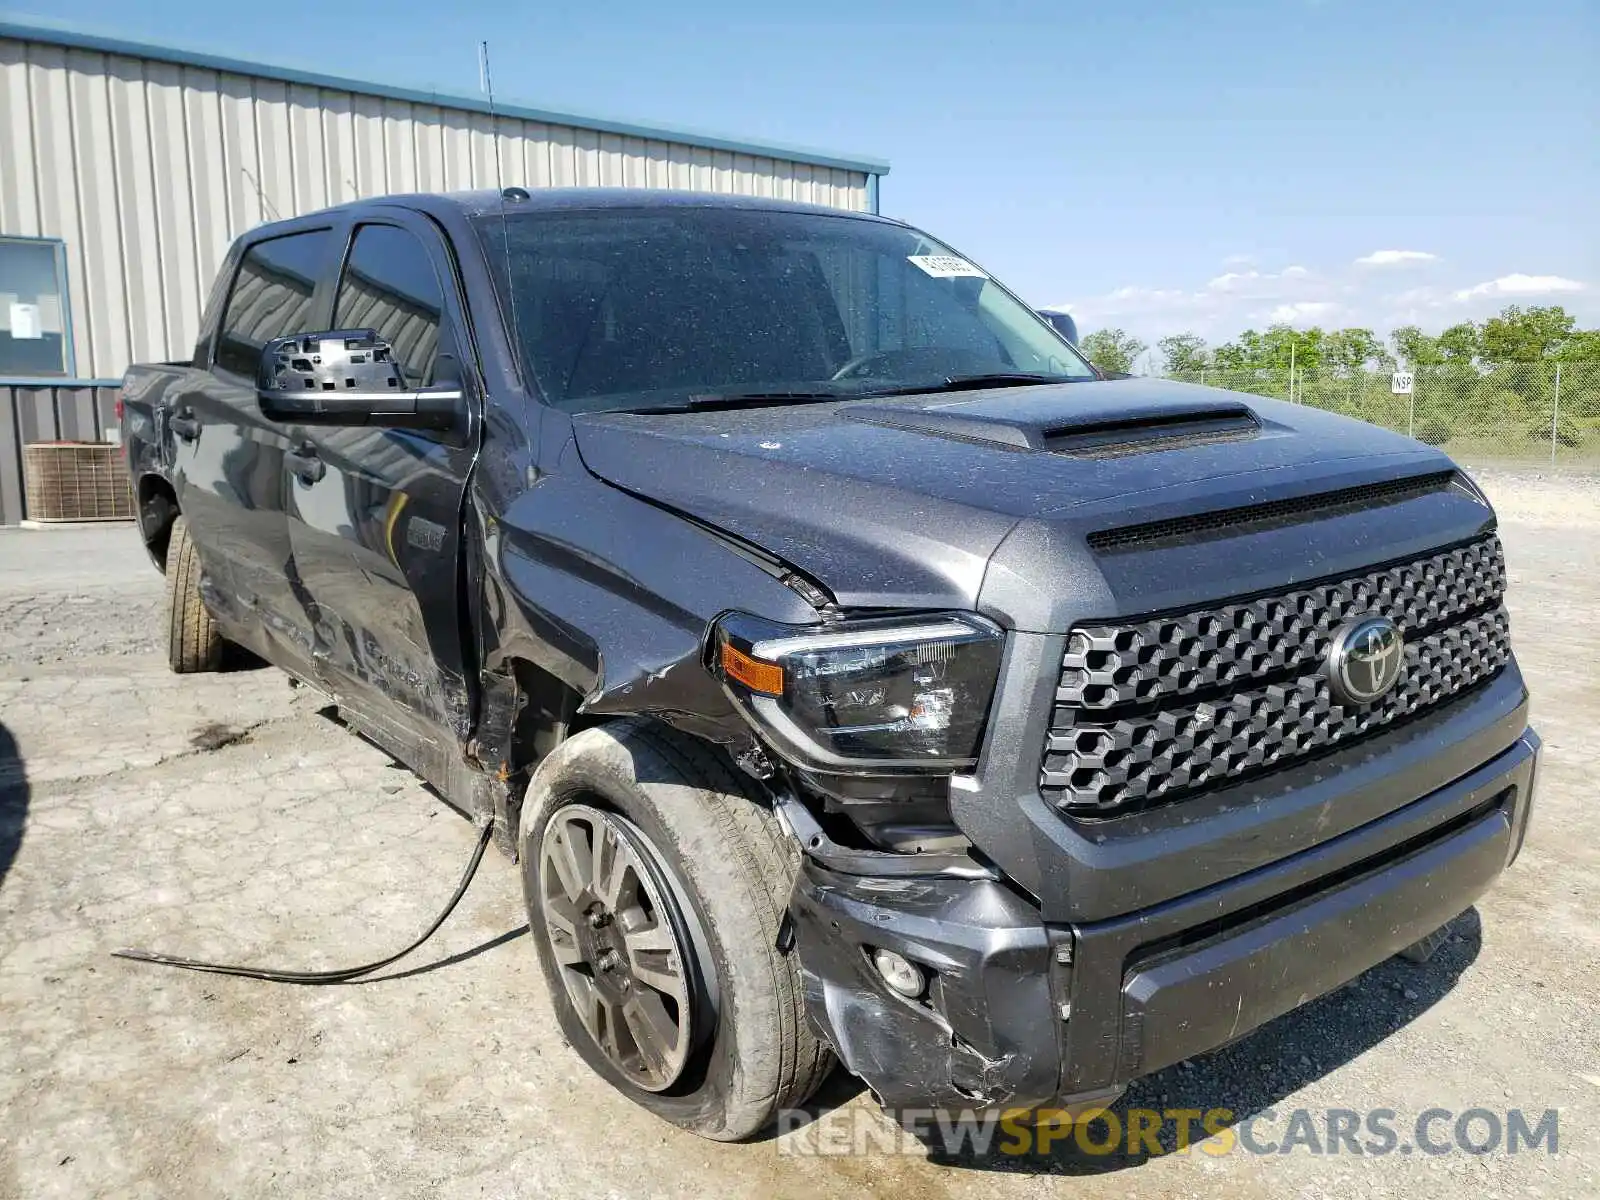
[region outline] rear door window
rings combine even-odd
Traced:
[[[215,354],[216,368],[253,379],[257,372],[261,352],[266,343],[274,338],[318,331],[311,327],[315,289],[327,266],[334,242],[331,230],[314,230],[271,239],[251,246],[242,258],[223,317]]]

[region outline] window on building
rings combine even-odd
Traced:
[[[274,338],[321,331],[312,327],[312,302],[318,280],[323,275],[333,243],[331,230],[315,230],[275,238],[252,245],[241,261],[223,317],[215,354],[216,367],[253,379],[257,373],[263,347]]]
[[[71,375],[70,339],[68,335],[64,245],[58,240],[0,237],[0,376],[37,377],[61,377]]]
[[[401,365],[407,387],[415,388],[433,385],[444,293],[425,247],[417,237],[403,228],[385,225],[366,225],[359,227],[337,290],[334,325],[341,329],[374,329],[391,347],[395,361]]]

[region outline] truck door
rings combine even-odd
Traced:
[[[285,515],[284,455],[289,444],[285,427],[264,418],[256,400],[256,377],[261,350],[268,340],[318,325],[319,307],[326,309],[331,260],[337,249],[333,229],[321,226],[250,243],[237,259],[213,343],[190,384],[171,398],[167,419],[174,448],[174,483],[180,509],[187,520],[201,560],[206,601],[223,621],[228,635],[287,668],[309,670],[310,658],[292,582],[291,546]]]
[[[468,635],[459,606],[462,589],[462,508],[466,479],[474,456],[476,395],[456,353],[458,331],[466,329],[452,262],[439,232],[421,216],[398,214],[355,224],[337,280],[330,328],[372,328],[390,344],[407,386],[461,388],[466,394],[460,426],[444,433],[373,427],[293,426],[286,475],[288,528],[296,571],[309,599],[316,668],[320,682],[340,703],[379,727],[401,726],[400,735],[437,753],[458,752],[470,719],[465,660]]]

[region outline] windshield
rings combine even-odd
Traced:
[[[507,214],[503,244],[499,214],[479,219],[476,225],[504,303],[508,265],[515,323],[527,366],[547,402],[571,412],[663,408],[754,395],[777,400],[856,397],[935,388],[987,375],[1038,376],[1040,382],[1094,379],[1094,372],[1054,330],[985,274],[927,235],[892,224],[840,215],[686,206]]]

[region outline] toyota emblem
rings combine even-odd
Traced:
[[[1335,700],[1342,705],[1363,705],[1372,703],[1388,693],[1400,679],[1404,658],[1404,641],[1394,622],[1385,617],[1370,617],[1346,626],[1335,635],[1327,660],[1327,673]]]

